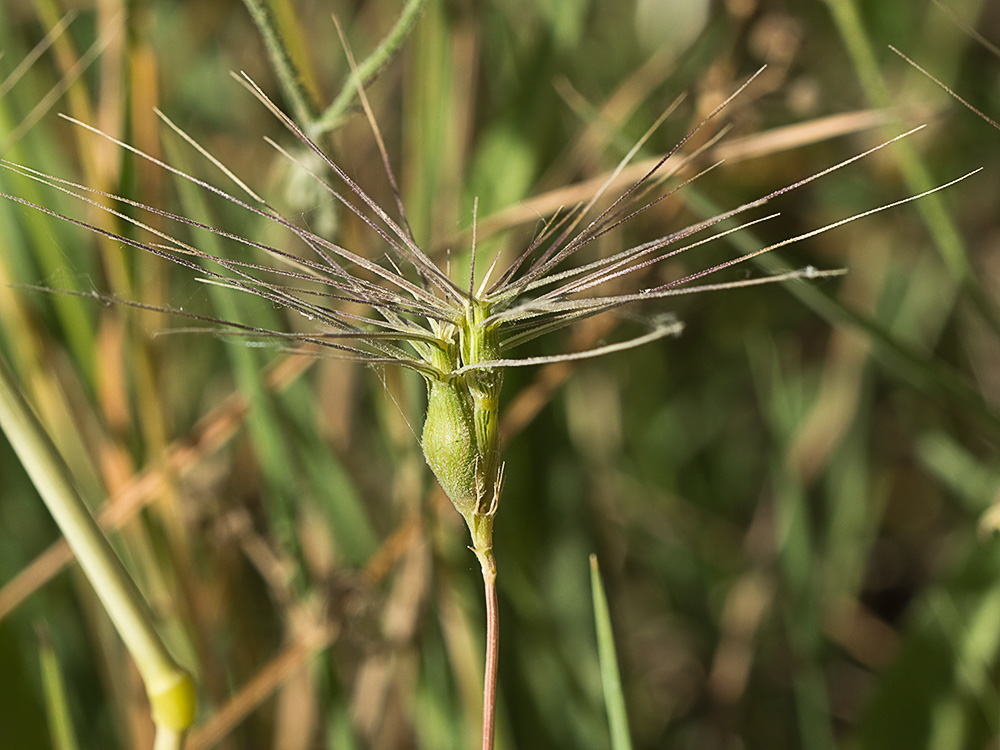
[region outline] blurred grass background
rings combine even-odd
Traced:
[[[864,4],[835,0],[791,9],[774,0],[492,3],[429,1],[401,51],[369,87],[417,240],[460,268],[475,196],[487,248],[522,248],[539,222],[530,198],[606,173],[680,92],[689,97],[646,146],[645,156],[666,150],[763,62],[765,75],[725,113],[730,140],[763,150],[734,159],[605,241],[603,252],[648,239],[793,182],[923,121],[930,127],[911,139],[774,202],[782,217],[733,240],[750,249],[898,199],[985,165],[986,171],[934,198],[864,219],[781,251],[787,264],[851,270],[839,280],[698,296],[640,312],[676,311],[687,324],[683,337],[594,361],[509,371],[503,393],[507,485],[496,530],[501,612],[499,748],[608,748],[588,578],[588,553],[600,555],[614,625],[635,748],[995,748],[1000,727],[1000,548],[994,504],[1000,490],[999,133],[946,96],[886,48],[893,43],[996,119],[1000,110],[1000,60],[955,19],[1000,42],[1000,6],[990,0]],[[176,652],[196,673],[204,705],[192,748],[465,748],[478,745],[483,647],[481,585],[461,521],[423,467],[418,440],[423,394],[420,378],[336,361],[309,361],[204,335],[151,336],[185,322],[89,299],[7,288],[0,292],[0,343],[84,489],[116,532],[113,540],[159,613]],[[0,121],[3,158],[274,243],[274,227],[181,185],[166,173],[56,117],[62,111],[231,190],[223,177],[165,130],[152,109],[158,107],[285,213],[359,251],[378,254],[376,239],[303,181],[261,138],[296,144],[228,73],[243,70],[287,107],[246,7],[236,1],[6,0],[1,17]],[[13,748],[53,747],[61,671],[67,716],[81,747],[150,747],[151,730],[139,679],[85,582],[57,547],[58,533],[9,448],[0,438],[0,745]],[[0,205],[0,281],[105,293],[285,330],[305,326],[266,304],[196,282],[192,273],[4,200]],[[335,99],[348,73],[329,13],[341,18],[357,58],[364,58],[396,21],[402,3],[276,1],[273,6],[317,108]],[[331,154],[387,207],[392,202],[367,125],[357,111],[322,139]],[[0,189],[117,232],[135,232],[102,212],[3,170]],[[850,112],[853,132],[785,151],[792,123],[818,134],[829,116]],[[525,354],[580,349],[610,334],[601,320]],[[732,245],[695,250],[664,273],[697,270],[738,251]],[[61,18],[69,23],[22,76],[8,78]],[[204,233],[183,236],[207,251],[244,253]]]

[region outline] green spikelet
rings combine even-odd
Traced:
[[[465,319],[454,330],[457,341],[451,341],[447,349],[440,349],[439,367],[444,372],[440,377],[428,376],[428,405],[422,437],[422,446],[425,458],[442,487],[469,526],[478,547],[480,540],[477,531],[488,516],[491,523],[498,497],[499,466],[498,415],[502,370],[495,368],[466,369],[499,358],[499,346],[495,330],[484,323],[488,315],[488,306],[474,301],[467,309]]]
[[[475,475],[477,450],[471,400],[466,387],[459,377],[450,382],[428,379],[428,403],[422,438],[422,446],[425,458],[442,487],[457,509],[466,519],[478,509]]]

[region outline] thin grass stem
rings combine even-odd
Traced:
[[[54,645],[47,629],[42,626],[39,630],[40,649],[39,654],[41,676],[45,695],[46,712],[54,750],[80,750],[76,735],[70,709],[70,704],[62,671]]]
[[[490,552],[487,558],[481,556],[481,561],[485,593],[486,615],[486,646],[484,684],[482,750],[493,750],[494,744],[497,683],[498,674],[499,628],[499,611],[497,599],[495,558]]]
[[[303,85],[301,77],[279,32],[268,3],[264,0],[243,0],[245,5],[266,47],[274,70],[299,122],[307,123],[312,121],[315,110]]]
[[[386,66],[399,50],[415,24],[427,0],[408,0],[396,22],[386,36],[372,52],[353,72],[353,76],[363,87]],[[313,123],[309,130],[312,138],[338,128],[359,92],[359,87],[348,82],[330,105]]]

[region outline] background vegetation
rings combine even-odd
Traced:
[[[788,265],[849,268],[843,279],[700,296],[639,313],[674,311],[688,324],[683,337],[594,361],[510,371],[504,387],[507,485],[496,531],[501,609],[499,748],[608,748],[586,560],[596,551],[606,580],[635,748],[995,748],[1000,727],[1000,555],[993,504],[1000,489],[999,132],[955,103],[887,48],[897,46],[996,119],[1000,109],[1000,59],[966,28],[1000,41],[1000,6],[990,0],[857,4],[844,0],[788,6],[774,0],[728,0],[724,3],[474,2],[430,0],[400,52],[369,88],[417,239],[443,259],[466,248],[474,196],[490,247],[521,248],[538,226],[537,196],[605,173],[680,92],[689,97],[647,145],[646,155],[666,150],[763,62],[766,74],[728,110],[730,157],[725,165],[607,240],[606,251],[658,235],[793,182],[923,121],[930,126],[912,139],[774,202],[782,217],[733,240],[740,248],[780,239],[921,191],[983,165],[987,170],[936,197],[871,217],[782,250]],[[118,548],[154,604],[178,654],[197,673],[204,708],[192,748],[473,748],[478,738],[483,620],[479,573],[460,519],[424,469],[417,439],[423,395],[420,379],[332,360],[312,361],[205,335],[152,336],[186,322],[89,299],[8,287],[0,291],[0,343],[94,506],[103,505]],[[243,70],[281,102],[281,92],[248,11],[238,0],[6,0],[1,18],[0,142],[4,158],[255,237],[273,239],[273,228],[180,185],[169,175],[55,116],[62,111],[226,187],[233,185],[158,122],[157,106],[284,212],[374,256],[378,242],[312,189],[261,138],[294,141],[228,73]],[[13,748],[53,747],[61,672],[67,717],[83,748],[149,747],[150,727],[139,680],[88,587],[57,546],[58,533],[6,443],[0,441],[0,744]],[[309,325],[258,302],[196,281],[195,274],[5,200],[0,203],[0,281],[108,294],[289,330]],[[401,3],[277,1],[273,4],[314,103],[325,107],[343,87],[347,70],[329,13],[342,19],[355,54],[363,59],[396,21]],[[384,203],[392,202],[364,117],[356,112],[323,139],[331,154]],[[130,231],[86,204],[0,171],[0,189],[116,231]],[[613,333],[602,321],[538,346],[537,353],[578,349]],[[663,274],[697,269],[737,252],[733,245],[691,252]],[[70,23],[22,77],[8,78],[67,13]],[[568,204],[587,195],[586,188],[552,200]],[[184,236],[213,251],[205,233]]]

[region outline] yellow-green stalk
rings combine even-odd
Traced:
[[[0,425],[43,499],[132,656],[143,680],[150,701],[152,717],[157,729],[156,750],[175,750],[182,747],[184,733],[193,723],[196,712],[195,688],[190,674],[177,664],[157,632],[151,610],[75,488],[69,470],[42,426],[25,400],[4,360],[0,356]]]

